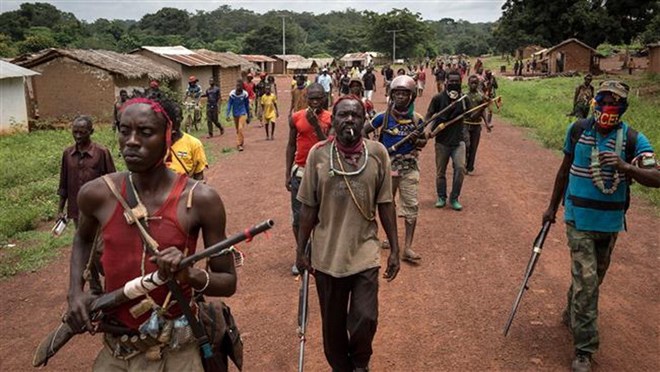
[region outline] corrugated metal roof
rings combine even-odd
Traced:
[[[343,61],[362,61],[367,59],[367,53],[347,53],[340,59]]]
[[[251,62],[276,62],[276,59],[263,55],[240,55],[244,58]]]
[[[19,77],[26,77],[30,76],[39,75],[37,72],[15,65],[11,63],[0,60],[0,79]]]
[[[303,70],[310,69],[317,63],[313,60],[309,59],[302,59],[304,60],[299,60],[291,61],[287,63],[287,69],[294,70]]]
[[[298,60],[302,60],[306,59],[304,57],[300,55],[291,54],[289,55],[274,55],[275,58],[289,62]]]
[[[205,49],[198,49],[194,51],[204,56],[212,59],[219,63],[221,68],[225,68],[236,67],[241,65],[241,61],[234,58],[235,54],[230,54],[226,52],[217,52]]]
[[[276,59],[263,55],[241,55],[242,57],[251,62],[276,62]]]
[[[155,47],[151,46],[143,46],[141,48],[184,65],[189,66],[216,66],[221,65],[217,61],[181,46]]]

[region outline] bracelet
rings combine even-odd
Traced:
[[[206,276],[206,282],[204,286],[200,289],[199,290],[194,288],[193,286],[193,288],[196,292],[201,293],[206,290],[210,283],[210,277],[209,273],[205,270],[202,270],[202,271]]]

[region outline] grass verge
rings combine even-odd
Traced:
[[[0,164],[0,249],[0,279],[10,277],[18,273],[37,269],[57,256],[59,249],[71,244],[73,236],[73,224],[67,228],[67,233],[58,238],[53,238],[48,231],[48,222],[53,220],[56,215],[59,198],[57,192],[62,151],[73,143],[70,130],[44,130],[30,133],[18,133],[8,136],[0,137],[0,156],[3,160]],[[107,147],[113,156],[118,171],[126,170],[124,163],[118,156],[119,150],[115,135],[110,125],[96,125],[92,140]],[[221,149],[212,142],[202,139],[205,146],[208,161],[211,165],[232,149]],[[198,129],[190,133],[200,139],[206,135],[206,122],[204,113]],[[229,127],[221,115],[220,119],[225,127]],[[220,112],[224,114],[224,106]]]

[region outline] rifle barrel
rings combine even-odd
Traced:
[[[522,299],[524,293],[528,288],[528,283],[542,252],[543,246],[550,228],[551,224],[550,222],[545,222],[534,241],[532,253],[527,265],[521,286],[514,302],[503,332],[505,337],[507,336]]]
[[[448,126],[456,122],[464,117],[469,114],[490,104],[491,103],[502,98],[499,96],[494,98],[490,99],[483,103],[470,109],[450,120],[445,123],[441,123],[431,132],[430,138],[437,136],[439,132]]]

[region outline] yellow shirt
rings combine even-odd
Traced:
[[[183,133],[183,137],[176,141],[171,147],[172,157],[171,161],[168,165],[169,168],[179,174],[186,174],[189,176],[203,172],[208,165],[203,146],[200,140],[186,133]]]
[[[275,107],[277,100],[275,95],[271,93],[270,95],[264,94],[261,98],[260,102],[263,108],[263,116],[264,120],[269,121],[273,121],[277,118]]]

